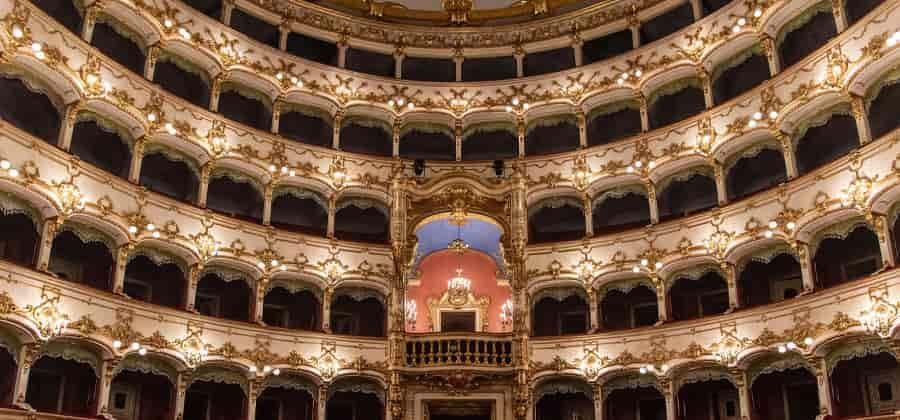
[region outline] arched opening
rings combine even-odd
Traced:
[[[718,203],[716,181],[706,174],[696,173],[688,173],[686,177],[678,175],[659,191],[657,200],[660,220],[665,221],[694,214],[715,207]]]
[[[118,177],[127,179],[132,157],[130,147],[127,143],[128,138],[123,138],[124,133],[112,125],[106,126],[99,123],[94,118],[82,119],[74,125],[71,142],[70,152],[84,161]]]
[[[623,290],[615,289],[609,290],[602,298],[600,303],[601,321],[602,329],[607,331],[627,329],[653,325],[659,321],[658,302],[656,292],[646,285],[639,285],[632,288]]]
[[[726,177],[726,185],[729,201],[734,201],[773,187],[787,181],[787,176],[783,153],[779,150],[774,150],[770,148],[764,148],[753,154],[752,150],[744,154],[728,169]]]
[[[604,400],[604,419],[627,420],[662,420],[666,419],[666,408],[665,399],[661,393],[655,387],[647,386],[641,386],[613,390]]]
[[[88,236],[84,240],[69,229],[61,232],[54,238],[49,261],[48,270],[56,276],[65,280],[86,285],[99,290],[110,291],[115,262],[110,250],[104,241]]]
[[[348,198],[337,203],[334,219],[334,231],[335,237],[341,240],[346,240],[376,243],[388,243],[390,239],[389,222],[389,212],[384,206],[372,200]]]
[[[406,80],[442,82],[454,82],[456,79],[456,66],[453,58],[440,58],[422,57],[406,56],[402,61],[402,77]]]
[[[257,223],[262,223],[262,214],[264,205],[262,192],[251,181],[234,177],[226,173],[222,173],[216,177],[212,178],[208,186],[207,207],[211,209],[229,216]]]
[[[239,8],[234,8],[231,13],[229,25],[236,30],[259,42],[269,46],[275,49],[279,49],[280,32],[278,27]]]
[[[540,202],[529,209],[528,223],[529,233],[529,243],[540,243],[582,239],[585,235],[585,218],[581,205],[577,200],[565,198],[558,199],[548,199]]]
[[[720,105],[748,91],[762,83],[770,77],[769,61],[761,51],[759,46],[754,46],[753,48],[734,57],[718,67],[713,73],[713,81],[712,90],[715,105]]]
[[[73,33],[80,36],[82,25],[82,12],[75,6],[76,1],[64,0],[33,0],[32,3],[51,17],[59,22]]]
[[[852,25],[864,17],[881,4],[885,0],[854,0],[852,1],[845,1],[843,4],[849,26]]]
[[[855,121],[852,116],[841,114],[831,114],[829,118],[823,123],[816,121],[808,123],[809,128],[805,130],[805,134],[802,129],[795,142],[797,167],[799,174],[803,175],[847,155],[852,150],[859,146],[859,139]]]
[[[186,287],[186,281],[184,273],[177,264],[163,260],[157,262],[145,255],[137,255],[127,264],[124,282],[124,292],[129,298],[181,310],[184,306],[184,294]]]
[[[751,418],[764,419],[815,419],[819,413],[819,407],[818,390],[815,377],[808,370],[801,368],[788,369],[762,374],[751,383],[751,397],[753,401]]]
[[[288,106],[282,106],[288,108],[282,110],[279,119],[279,135],[300,143],[317,146],[325,148],[332,148],[334,138],[334,131],[331,119],[327,118],[323,115],[312,115],[320,113],[309,111],[300,111],[292,109]]]
[[[290,54],[323,64],[333,66],[337,66],[338,52],[338,47],[332,42],[312,37],[300,33],[292,32],[288,34],[286,51]]]
[[[781,58],[782,69],[785,69],[797,63],[837,35],[836,23],[832,14],[831,2],[824,1],[805,11],[784,26],[788,32],[779,35],[778,52]]]
[[[143,77],[146,58],[142,45],[142,39],[139,35],[111,17],[102,15],[94,25],[91,41],[91,45],[98,49],[104,54],[139,76]]]
[[[286,287],[276,285],[265,296],[263,304],[263,320],[265,325],[296,330],[321,331],[321,318],[322,306],[319,297],[308,289],[290,290]]]
[[[523,61],[523,72],[525,77],[556,72],[575,67],[575,62],[574,51],[570,46],[561,48],[531,53],[526,54]]]
[[[185,3],[196,10],[210,17],[215,20],[220,20],[222,11],[222,0],[184,0]]]
[[[240,385],[233,383],[214,382],[210,380],[202,380],[191,383],[186,392],[184,407],[184,419],[237,420],[247,419],[246,396]]]
[[[512,79],[517,77],[516,59],[512,56],[502,56],[500,57],[466,57],[462,66],[462,81],[467,82],[490,81],[497,80]]]
[[[832,390],[832,399],[834,406],[835,414],[841,418],[860,417],[893,414],[900,401],[900,365],[890,353],[882,351],[838,361],[830,374]]]
[[[751,307],[774,303],[797,297],[803,290],[801,270],[799,263],[792,254],[782,252],[769,258],[753,258],[740,273],[738,283],[742,306]]]
[[[574,335],[587,333],[590,328],[590,309],[586,299],[575,290],[568,291],[564,289],[557,289],[558,294],[548,294],[538,297],[534,304],[534,312],[532,318],[533,327],[532,335],[536,337],[547,336],[553,336]]]
[[[679,388],[677,395],[677,420],[740,419],[740,407],[737,388],[729,381],[724,379],[687,383]]]
[[[273,196],[271,219],[271,224],[281,229],[320,236],[325,236],[327,228],[328,218],[327,208],[322,198],[310,191],[287,188],[276,190]]]
[[[11,263],[27,267],[34,267],[36,262],[37,248],[40,241],[38,230],[32,219],[25,214],[14,212],[0,207],[0,258]]]
[[[314,420],[316,416],[316,409],[313,397],[305,385],[291,383],[286,383],[278,385],[270,385],[262,391],[257,399],[255,416],[255,420]],[[290,380],[303,381],[303,379],[298,378]],[[315,387],[311,383],[308,387],[312,388]]]
[[[174,415],[174,388],[169,378],[161,374],[142,371],[136,367],[132,369],[127,368],[116,375],[112,381],[107,409],[117,419],[144,420],[154,420],[170,418]]]
[[[871,274],[881,269],[882,261],[877,235],[865,226],[857,226],[842,238],[829,236],[821,241],[813,259],[813,265],[817,283],[820,287],[827,288],[848,282]]]
[[[535,392],[535,420],[566,420],[570,419],[589,420],[594,420],[594,407],[590,385],[585,382],[574,379],[555,379],[539,385]]]
[[[369,50],[350,47],[346,49],[345,68],[358,72],[380,76],[388,78],[394,78],[395,74],[395,58],[390,54],[385,54]],[[404,69],[404,78],[407,75]]]
[[[869,104],[867,114],[872,139],[878,139],[888,134],[897,128],[900,124],[897,118],[892,118],[891,114],[900,103],[900,69],[897,69],[898,75],[894,80],[888,81],[886,85],[881,88]]]
[[[142,160],[139,184],[152,191],[186,203],[196,203],[199,187],[199,177],[196,171],[182,158],[160,152],[152,152],[144,155]]]
[[[601,37],[585,41],[582,46],[582,59],[584,64],[588,64],[614,57],[626,53],[634,48],[631,29],[625,29],[617,32],[605,35]]]
[[[518,139],[514,127],[510,125],[509,127],[498,128],[482,127],[476,126],[467,130],[463,135],[461,149],[462,161],[485,160],[501,160],[512,159],[518,156]]]
[[[410,128],[406,130],[401,130],[403,133],[400,138],[399,149],[399,154],[402,159],[418,159],[446,161],[451,161],[455,160],[456,152],[455,141],[453,136],[448,129],[436,129],[421,127],[419,128]]]
[[[386,325],[386,311],[384,303],[379,297],[375,297],[372,293],[363,293],[358,295],[349,293],[337,293],[331,304],[330,317],[330,325],[332,333],[368,337],[384,337]]]
[[[170,93],[201,108],[208,108],[210,97],[209,77],[205,72],[194,66],[187,60],[166,55],[162,55],[155,65],[153,75],[154,82]]]
[[[592,224],[594,235],[604,235],[645,226],[651,223],[649,204],[644,194],[634,191],[626,191],[621,193],[615,191],[602,194],[594,201],[594,207],[592,213]]]
[[[15,345],[15,344],[6,343],[5,345],[0,345],[0,406],[9,406],[13,401],[13,395],[15,386],[17,379],[17,362],[10,350],[6,345]]]
[[[20,79],[7,76],[0,76],[0,117],[5,121],[51,145],[57,145],[58,141],[61,118],[57,109],[48,97],[44,94],[40,93],[42,88],[32,88]],[[69,3],[65,1],[47,0],[54,3]]]
[[[639,134],[642,130],[642,125],[640,111],[633,102],[625,102],[604,106],[599,109],[592,110],[588,116],[587,133],[588,146],[594,146],[607,144]]]
[[[74,416],[93,417],[96,405],[97,378],[93,367],[88,363],[75,360],[67,360],[60,357],[46,355],[41,357],[31,366],[25,400],[32,408],[40,412],[50,413]]]
[[[729,308],[729,300],[727,283],[718,272],[711,271],[696,279],[677,277],[669,291],[669,299],[673,319],[677,321],[695,319],[725,313]]]
[[[242,86],[229,83],[225,83],[218,98],[218,112],[227,118],[265,132],[271,131],[272,117],[272,106],[268,97],[258,91]]]
[[[250,321],[250,306],[252,291],[246,280],[240,277],[234,278],[229,276],[226,280],[222,275],[211,272],[200,278],[197,287],[194,307],[200,314],[212,317],[222,318],[237,321]]]
[[[689,1],[680,5],[653,18],[647,21],[640,23],[640,37],[641,45],[645,45],[658,40],[662,39],[691,24],[694,20],[693,10]]]
[[[336,381],[329,388],[329,396],[326,407],[326,420],[384,420],[385,411],[383,398],[384,392],[383,387],[373,381],[363,378],[348,378]]]
[[[653,93],[648,101],[648,113],[650,129],[655,129],[669,125],[701,113],[706,109],[704,94],[697,79],[684,79],[669,84],[659,89]]]
[[[561,116],[559,117],[539,120],[531,124],[526,133],[525,140],[525,155],[530,156],[545,155],[570,151],[578,149],[580,145],[580,139],[579,130],[576,122],[569,116]]]
[[[392,132],[389,127],[385,127],[383,123],[371,120],[362,120],[356,119],[343,124],[340,133],[340,150],[356,153],[387,157],[392,156],[393,148]]]

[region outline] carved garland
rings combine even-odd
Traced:
[[[757,156],[765,150],[773,150],[780,153],[782,152],[781,145],[773,138],[771,138],[751,145],[727,157],[723,165],[723,173],[728,174],[731,170],[740,160],[748,158],[753,158]]]
[[[221,93],[229,92],[233,92],[247,99],[258,101],[271,113],[273,106],[271,98],[260,91],[232,81],[228,81],[221,84]]]
[[[646,287],[655,292],[656,288],[650,279],[646,277],[641,277],[637,278],[625,279],[612,282],[602,286],[598,290],[598,300],[602,300],[610,291],[617,291],[626,294],[638,287]]]
[[[538,290],[532,297],[532,301],[536,303],[546,298],[552,299],[558,302],[561,302],[570,297],[575,296],[582,298],[586,302],[588,301],[587,294],[583,288],[577,287],[551,287]]]
[[[402,126],[399,132],[400,139],[401,138],[415,131],[430,134],[442,134],[453,140],[455,137],[453,130],[449,127],[445,125],[437,123],[421,122],[410,122]]]
[[[776,47],[780,47],[787,35],[796,30],[804,26],[819,13],[826,13],[831,14],[833,10],[832,8],[831,1],[825,0],[807,8],[800,13],[781,28],[776,39]]]
[[[564,124],[570,124],[577,127],[577,122],[576,117],[572,114],[563,114],[559,115],[549,116],[539,118],[528,123],[526,129],[526,135],[530,134],[535,129],[539,127],[552,127]]]
[[[338,202],[335,208],[335,213],[347,207],[353,206],[363,210],[370,208],[374,208],[381,213],[387,218],[390,219],[390,210],[382,203],[374,199],[363,197],[347,197]]]
[[[638,111],[640,110],[640,105],[635,99],[628,99],[604,104],[596,106],[590,110],[586,116],[586,121],[589,123],[596,118],[606,115],[613,114],[626,109],[630,109]]]
[[[390,123],[378,119],[360,115],[350,115],[341,119],[341,129],[345,128],[350,125],[355,125],[367,128],[376,128],[385,132],[390,139],[392,137],[393,129]]]
[[[183,58],[173,53],[164,50],[160,52],[157,63],[166,62],[171,63],[180,69],[188,73],[193,74],[201,78],[206,86],[209,88],[211,87],[211,78],[209,74],[191,61]]]
[[[214,275],[216,276],[226,283],[234,281],[243,281],[252,287],[254,282],[251,280],[251,276],[243,272],[222,265],[216,264],[217,265],[205,266],[198,276],[199,279],[203,279],[206,275]]]
[[[386,304],[386,297],[378,291],[373,289],[360,287],[343,287],[335,290],[333,294],[333,299],[337,299],[338,297],[345,296],[357,302],[361,302],[367,299],[374,299],[384,305]]]
[[[695,383],[708,382],[721,380],[725,380],[729,382],[737,388],[739,387],[733,375],[726,370],[719,368],[710,367],[707,368],[692,370],[678,376],[674,384],[676,393],[681,387]]]
[[[48,98],[58,114],[65,116],[66,104],[62,97],[57,94],[44,80],[40,79],[40,72],[29,72],[24,69],[8,65],[0,65],[0,77],[10,79],[16,79],[22,82],[26,88],[31,92],[43,95]]]
[[[869,111],[872,103],[880,94],[883,89],[898,83],[900,83],[900,65],[890,71],[886,74],[878,79],[878,81],[871,86],[867,91],[865,95],[866,107],[867,112]]]
[[[791,255],[799,264],[799,258],[795,250],[785,243],[779,243],[779,244],[759,250],[741,259],[740,263],[737,266],[737,273],[742,273],[743,271],[749,263],[756,262],[764,264],[768,264],[780,255]]]
[[[484,133],[489,133],[499,131],[510,133],[514,136],[517,136],[517,130],[514,123],[505,121],[497,121],[495,122],[487,122],[475,124],[468,127],[463,131],[462,136],[463,141],[474,135]]]

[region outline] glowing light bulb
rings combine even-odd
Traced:
[[[788,222],[786,226],[789,230],[792,230],[796,228],[796,226],[795,222]]]
[[[40,52],[44,49],[43,48],[42,44],[36,42],[32,44],[31,47],[34,52]]]
[[[129,233],[131,233],[132,234],[137,233],[138,228],[136,226],[132,225],[128,228]]]
[[[24,32],[22,28],[18,25],[14,25],[12,29],[12,34],[14,38],[19,39],[23,37],[24,36]]]
[[[120,348],[122,346],[122,342],[118,340],[114,340],[112,343],[113,348],[116,349]]]
[[[5,159],[1,160],[0,161],[0,168],[4,169],[2,170],[7,170],[11,168],[11,162]]]
[[[142,356],[145,356],[147,353],[147,349],[145,348],[141,348],[138,350],[138,354]]]
[[[778,225],[777,221],[773,220],[769,222],[768,225],[770,229],[774,229],[778,227]]]
[[[739,19],[737,23],[739,26],[743,26],[747,23],[746,19],[742,17],[742,18]]]
[[[763,12],[762,11],[760,8],[754,9],[753,16],[757,18],[761,16]]]
[[[813,343],[814,342],[812,338],[810,337],[806,337],[804,340],[804,344],[807,346],[811,346]]]
[[[640,262],[642,266],[647,266],[649,263],[648,259],[642,259]]]
[[[171,28],[174,26],[174,22],[170,19],[166,18],[164,21],[164,26],[167,28]]]
[[[140,348],[140,344],[137,342],[132,342],[130,348],[133,350],[138,350]]]
[[[189,31],[188,30],[184,28],[180,28],[179,30],[179,34],[185,39],[190,39],[191,35]]]

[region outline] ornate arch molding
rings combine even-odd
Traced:
[[[589,400],[593,400],[593,393],[590,384],[582,380],[575,378],[552,378],[541,383],[534,389],[534,402],[540,401],[544,397],[549,395],[566,394],[583,395]]]
[[[532,302],[537,303],[546,298],[552,299],[558,302],[561,302],[570,297],[575,296],[582,298],[586,302],[588,302],[587,292],[581,287],[572,286],[568,287],[564,286],[559,286],[555,287],[546,287],[535,292],[532,297]]]
[[[556,197],[551,197],[543,199],[534,204],[528,208],[528,219],[530,219],[541,210],[547,208],[553,209],[567,206],[572,206],[579,209],[583,212],[583,201],[573,196],[560,196]]]
[[[621,185],[604,191],[600,193],[592,200],[591,204],[592,208],[596,208],[600,204],[609,199],[617,199],[622,198],[630,194],[635,194],[647,198],[648,194],[645,185],[634,183],[633,184]]]
[[[38,232],[42,229],[43,224],[43,220],[40,212],[34,209],[30,204],[11,193],[0,191],[0,215],[9,216],[19,214],[23,215],[31,220]]]
[[[284,375],[268,375],[261,385],[260,393],[269,388],[282,388],[292,390],[306,392],[314,401],[318,395],[318,387],[309,380],[302,376],[290,374]]]
[[[517,137],[517,129],[514,123],[510,121],[491,121],[487,122],[475,123],[465,128],[461,137],[463,141],[476,134],[499,131],[503,131],[511,134]]]
[[[57,229],[57,236],[64,232],[69,232],[76,236],[83,244],[98,243],[103,244],[112,255],[118,248],[116,241],[109,235],[94,227],[68,219]]]
[[[407,209],[408,225],[412,234],[426,222],[445,217],[453,220],[477,217],[481,217],[492,223],[497,224],[506,237],[510,231],[509,212],[507,208],[508,191],[494,189],[472,180],[455,178],[442,180],[422,189],[413,191],[410,195],[411,199]]]
[[[655,375],[640,375],[632,373],[615,377],[602,384],[601,387],[603,398],[606,399],[614,391],[629,389],[648,388],[653,388],[662,393],[664,391],[662,387],[659,383]]]
[[[887,219],[891,230],[895,224],[900,216],[900,201],[892,204],[889,208],[887,214]]]
[[[22,345],[22,340],[18,338],[15,334],[9,331],[5,328],[0,328],[0,348],[5,349],[11,356],[14,362],[19,363],[19,352]]]
[[[884,88],[900,83],[900,66],[897,66],[887,72],[868,88],[865,93],[865,98],[866,110],[868,111],[872,103],[878,96]]]
[[[682,170],[666,177],[656,183],[656,190],[658,193],[664,191],[675,182],[685,182],[697,176],[703,176],[715,181],[714,169],[708,165],[702,164],[700,165],[696,165]]]
[[[813,374],[814,372],[806,359],[798,353],[791,352],[790,354],[782,355],[768,355],[763,357],[752,364],[747,371],[748,387],[752,387],[754,383],[760,376],[771,373],[783,372],[795,369],[804,369]]]
[[[350,125],[357,125],[362,127],[379,129],[385,132],[388,136],[392,136],[393,130],[391,123],[372,117],[361,115],[351,115],[344,117],[341,121],[340,129],[342,129]]]
[[[852,109],[850,104],[846,103],[839,103],[825,110],[818,112],[812,116],[804,119],[793,131],[792,142],[795,151],[801,139],[803,139],[809,129],[824,126],[835,116],[852,116]]]
[[[741,160],[747,158],[753,158],[757,156],[765,150],[773,150],[781,154],[782,150],[781,145],[772,137],[768,137],[760,141],[755,142],[728,156],[723,163],[723,173],[727,175],[736,164]]]
[[[66,103],[64,96],[59,94],[52,88],[52,84],[42,79],[38,72],[12,64],[0,64],[0,78],[16,79],[22,82],[29,91],[34,93],[43,95],[47,97],[58,113],[60,120],[64,119],[65,115]]]
[[[229,92],[233,92],[245,98],[258,101],[269,111],[273,111],[273,102],[272,98],[256,88],[248,86],[234,80],[229,80],[221,83],[221,93]]]
[[[261,197],[264,197],[266,189],[260,180],[254,177],[254,176],[228,166],[217,165],[210,174],[210,180],[221,178],[226,178],[235,183],[246,183],[250,185],[259,193]]]
[[[796,251],[789,244],[782,242],[780,242],[774,245],[765,247],[755,251],[739,259],[737,266],[736,272],[739,276],[751,262],[756,262],[764,264],[768,264],[780,255],[790,255],[799,263],[800,259]]]
[[[717,64],[713,69],[710,75],[710,80],[714,82],[724,73],[741,65],[754,56],[765,56],[761,46],[758,42],[735,55],[728,58],[723,62]]]
[[[614,281],[601,286],[597,289],[598,293],[598,300],[602,301],[610,291],[617,291],[626,294],[638,287],[644,286],[655,292],[656,288],[651,279],[646,277],[634,277],[615,281]]]
[[[665,84],[653,90],[647,98],[647,103],[648,107],[652,105],[663,96],[668,96],[679,92],[687,88],[695,88],[702,89],[702,84],[697,76],[693,76],[685,77]]]
[[[104,23],[120,36],[134,43],[139,48],[142,53],[147,54],[147,41],[142,36],[138,34],[139,30],[133,30],[130,26],[123,22],[113,15],[105,12],[101,8],[101,12],[96,15],[95,23]]]
[[[372,394],[376,396],[383,405],[385,401],[385,391],[382,386],[372,381],[365,378],[360,378],[355,377],[351,378],[347,378],[336,381],[328,387],[328,401],[332,398],[335,393],[340,392],[357,393]]]
[[[387,300],[385,295],[374,289],[362,287],[347,286],[336,289],[333,294],[333,299],[335,300],[341,296],[345,296],[357,302],[361,302],[370,298],[374,298],[383,305],[387,306]]]
[[[805,25],[818,13],[832,13],[832,6],[831,2],[827,0],[824,0],[805,9],[785,24],[779,29],[775,44],[779,49],[787,35]]]
[[[633,98],[624,99],[602,104],[594,107],[588,112],[585,119],[588,124],[594,119],[601,116],[608,115],[627,109],[640,110],[640,105],[637,100]]]
[[[42,357],[58,358],[63,360],[72,361],[89,365],[97,377],[101,375],[102,358],[95,352],[86,348],[79,343],[64,342],[59,340],[55,340],[43,345],[34,359],[36,361]]]
[[[884,353],[888,354],[897,359],[898,355],[885,340],[875,339],[867,339],[845,344],[839,344],[838,347],[825,355],[825,362],[830,376],[840,362],[873,355]]]
[[[126,355],[119,363],[112,372],[112,378],[124,371],[127,371],[148,374],[157,375],[165,377],[174,385],[178,383],[178,370],[161,358],[148,355],[142,356]]]
[[[206,85],[207,88],[211,88],[211,82],[212,76],[190,60],[186,59],[175,53],[167,50],[162,50],[158,58],[158,62],[168,62],[174,65],[180,69],[191,74],[193,74],[201,78]]]
[[[526,135],[530,133],[535,129],[539,127],[550,127],[558,125],[558,124],[567,123],[577,127],[578,123],[576,117],[570,113],[565,114],[561,114],[539,117],[529,122],[526,126]]]
[[[699,265],[687,267],[671,274],[666,282],[666,291],[670,290],[678,281],[683,279],[691,281],[696,281],[710,273],[717,273],[723,280],[727,277],[722,272],[719,265],[710,263],[705,263]]]
[[[349,196],[340,199],[337,203],[335,209],[335,213],[347,207],[354,206],[363,210],[373,208],[380,212],[388,219],[390,219],[390,209],[383,203],[373,198],[358,196]]]
[[[322,289],[311,283],[297,279],[282,277],[277,277],[271,280],[270,280],[266,287],[266,294],[278,287],[282,288],[288,291],[289,293],[294,294],[306,291],[310,292],[321,304],[323,300],[323,294]]]
[[[160,266],[168,264],[174,264],[180,269],[185,276],[189,273],[189,267],[187,262],[183,259],[168,252],[157,249],[149,246],[139,245],[130,253],[126,262],[126,265],[139,256],[143,256],[151,260],[155,265]]]
[[[110,118],[91,110],[81,110],[76,117],[76,123],[81,122],[93,122],[103,131],[108,133],[115,134],[124,145],[131,151],[134,145],[135,140],[130,131],[119,123]]]
[[[165,144],[157,142],[150,142],[144,146],[143,156],[145,157],[154,154],[160,154],[168,160],[174,162],[180,162],[185,164],[189,169],[196,176],[198,180],[202,177],[199,163],[194,159],[190,157],[185,153],[179,150],[173,148]]]
[[[810,256],[815,256],[818,248],[825,239],[837,239],[844,240],[858,228],[865,228],[874,233],[875,229],[862,217],[854,217],[831,225],[815,233],[812,238],[809,245],[810,251]]]
[[[227,283],[234,281],[242,281],[252,288],[254,284],[254,282],[249,274],[233,268],[228,267],[222,264],[213,264],[205,266],[198,276],[198,279],[201,279],[207,275],[215,275],[223,281]]]
[[[218,366],[199,367],[190,377],[186,387],[190,387],[194,382],[201,381],[226,384],[231,384],[240,386],[246,397],[249,395],[248,382],[247,378],[243,373],[231,368]]]
[[[277,104],[278,108],[282,115],[288,113],[295,112],[308,117],[316,118],[329,123],[333,124],[334,120],[333,115],[329,112],[313,106],[303,104],[299,104],[294,102],[278,101]]]
[[[273,190],[273,199],[285,196],[291,196],[298,199],[311,199],[319,205],[326,211],[329,207],[328,201],[318,192],[308,188],[301,187],[290,185],[280,185]]]
[[[684,386],[696,383],[717,381],[720,380],[725,380],[732,384],[737,390],[738,384],[734,377],[727,369],[709,366],[688,371],[676,377],[674,381],[674,390],[676,393]]]
[[[452,128],[444,124],[422,121],[413,121],[402,125],[399,132],[401,138],[413,131],[417,131],[432,134],[436,133],[445,135],[451,139],[456,138]]]

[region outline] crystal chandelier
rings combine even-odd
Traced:
[[[462,269],[458,268],[456,271],[456,276],[452,278],[448,281],[448,287],[451,291],[466,292],[466,293],[470,290],[471,284],[470,280],[462,276]]]

